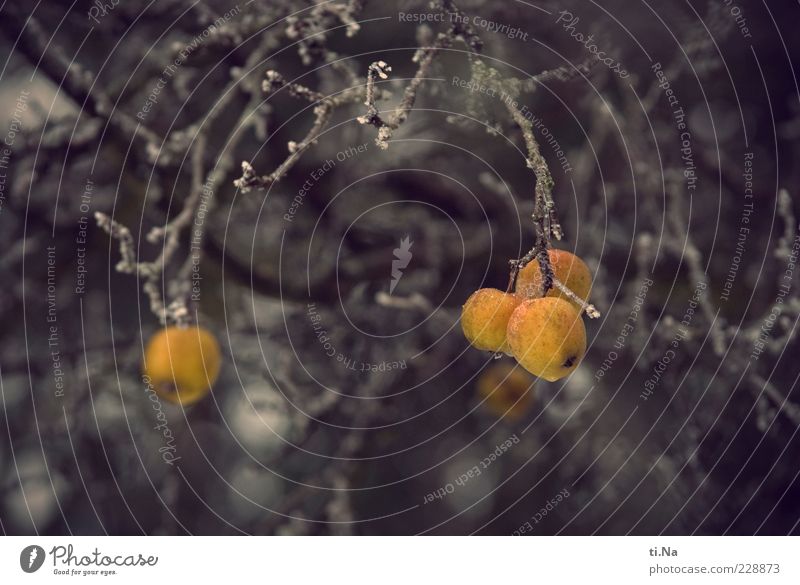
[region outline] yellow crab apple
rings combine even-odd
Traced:
[[[518,419],[528,411],[534,399],[535,378],[517,364],[509,360],[498,363],[494,363],[484,370],[476,381],[477,392],[483,400],[483,406],[497,416],[513,420]]]
[[[556,278],[579,297],[584,300],[588,299],[592,283],[592,276],[588,267],[580,258],[565,250],[549,249],[548,254],[553,273]],[[516,289],[516,295],[525,298],[535,298],[541,296],[542,277],[539,262],[534,259],[519,271],[517,276]],[[548,291],[546,296],[562,298],[571,302],[578,307],[579,305],[566,297],[563,292],[554,287]]]
[[[195,403],[207,394],[219,375],[221,360],[220,348],[213,334],[206,329],[198,326],[170,326],[159,331],[150,338],[145,351],[143,370],[158,395],[165,400],[185,406]]]
[[[476,348],[489,351],[510,353],[510,349],[507,343],[506,336],[507,325],[510,316],[519,303],[519,299],[514,294],[506,293],[494,288],[484,288],[476,291],[468,299],[462,309],[461,323],[463,332],[468,341]]]
[[[578,311],[571,303],[555,296],[525,300],[514,310],[508,322],[507,339],[513,355],[524,368],[536,376],[552,382],[568,375],[576,368],[585,355],[587,342],[585,327]]]

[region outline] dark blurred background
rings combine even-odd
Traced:
[[[288,90],[262,91],[267,70],[325,96],[364,84],[370,63],[383,60],[393,69],[377,86],[392,95],[377,105],[389,116],[420,65],[414,54],[448,29],[449,21],[417,22],[442,12],[425,2],[351,2],[166,0],[0,4],[1,105],[0,196],[0,320],[0,526],[5,534],[513,534],[798,534],[798,343],[797,209],[800,106],[796,67],[798,6],[789,2],[503,2],[456,1],[483,43],[482,52],[458,40],[436,53],[409,115],[382,150],[374,127],[356,120],[367,112],[360,98],[333,110],[328,125],[285,175],[264,190],[236,188],[244,160],[261,176],[274,171],[314,125],[316,104]],[[574,375],[555,383],[535,381],[503,359],[470,348],[459,329],[460,306],[478,287],[506,288],[509,263],[531,249],[534,176],[527,166],[524,139],[499,99],[460,87],[454,78],[480,82],[487,66],[529,117],[555,183],[553,195],[566,237],[555,245],[581,255],[594,273],[592,300],[603,316],[586,322],[590,348]],[[201,191],[200,206],[188,211],[203,237],[193,242],[194,226],[179,234],[176,251],[158,275],[155,296],[215,333],[223,351],[222,373],[207,398],[189,408],[162,403],[178,462],[164,463],[164,439],[141,377],[142,346],[161,326],[141,276],[119,272],[120,248],[94,221],[97,211],[128,227],[136,259],[151,263],[165,247],[163,228]],[[194,298],[187,292],[193,252],[200,258]],[[403,255],[408,262],[392,289],[392,263]]]

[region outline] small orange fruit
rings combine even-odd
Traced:
[[[524,368],[536,376],[552,382],[568,375],[576,368],[584,356],[587,344],[585,327],[578,311],[572,304],[562,299],[553,297],[524,300],[513,313],[508,323],[507,338],[513,355]]]
[[[509,318],[519,303],[519,299],[514,295],[490,288],[476,290],[468,299],[462,309],[461,323],[463,332],[468,341],[476,348],[489,351],[510,353],[510,349],[506,340],[506,332]]]
[[[584,300],[588,299],[592,283],[592,276],[590,270],[580,258],[571,253],[564,250],[550,249],[548,253],[552,269],[555,277],[580,298]],[[516,293],[523,298],[536,298],[541,296],[541,290],[542,278],[539,264],[535,259],[521,269],[517,277],[516,288]],[[561,291],[552,287],[545,296],[562,298],[576,304],[565,296]]]
[[[143,372],[149,378],[153,388],[160,397],[168,401],[186,406],[195,403],[206,395],[217,378],[220,370],[221,360],[220,348],[213,334],[204,328],[197,326],[182,327],[172,326],[163,329],[152,336],[147,344],[143,365]]]
[[[505,361],[490,365],[479,377],[476,386],[479,396],[484,400],[483,405],[490,411],[498,416],[510,419],[518,419],[528,411],[534,399],[534,391],[535,379],[518,364]]]

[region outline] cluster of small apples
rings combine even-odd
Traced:
[[[155,392],[163,399],[184,406],[191,405],[206,396],[219,375],[221,363],[221,354],[218,342],[213,334],[205,328],[197,326],[169,326],[151,336],[146,348],[143,363],[143,373],[148,376]]]
[[[586,351],[586,332],[581,316],[581,306],[556,288],[552,288],[541,298],[542,275],[538,262],[533,260],[518,272],[515,293],[508,293],[492,288],[479,289],[471,295],[463,307],[461,321],[464,334],[471,345],[478,349],[505,353],[514,357],[521,366],[536,376],[552,382],[567,376],[578,366]],[[587,299],[591,288],[591,274],[584,261],[567,251],[551,249],[548,253],[553,275],[580,299]]]

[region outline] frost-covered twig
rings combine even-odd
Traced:
[[[599,311],[591,304],[581,298],[559,280],[557,278],[553,278],[553,287],[556,288],[571,300],[579,304],[583,313],[584,311],[589,318],[598,318],[601,316]]]
[[[161,271],[158,262],[137,262],[133,239],[128,228],[112,219],[102,212],[95,212],[95,218],[98,226],[108,233],[110,237],[118,241],[122,261],[117,264],[116,270],[122,273],[137,274],[144,279],[143,290],[150,300],[150,309],[159,319],[162,324],[172,321],[179,323],[185,322],[188,317],[188,312],[184,304],[176,303],[166,306],[159,286]]]
[[[788,397],[783,395],[775,386],[756,373],[750,371],[750,378],[757,388],[763,392],[774,405],[778,411],[782,413],[793,423],[795,427],[800,428],[800,407],[789,401]]]
[[[261,176],[257,175],[252,165],[246,161],[242,162],[242,176],[233,183],[244,193],[254,189],[263,189],[282,178],[299,160],[303,153],[314,144],[328,125],[335,110],[347,104],[352,104],[364,99],[365,93],[363,86],[347,89],[337,94],[329,96],[323,96],[314,92],[313,95],[322,97],[314,107],[314,123],[304,138],[298,142],[291,141],[288,146],[290,155],[271,173]],[[311,99],[312,91],[297,85],[291,94],[307,99]],[[268,78],[274,80],[281,79],[273,72],[268,72]],[[295,85],[285,83],[279,87]]]
[[[587,58],[576,65],[565,65],[537,74],[526,80],[522,86],[525,90],[531,92],[535,91],[538,85],[553,80],[564,82],[569,81],[579,76],[584,76],[589,74],[594,65],[598,63],[598,59],[592,56]]]
[[[474,52],[480,52],[483,45],[480,38],[471,26],[468,19],[451,0],[441,0],[433,5],[448,16],[451,25],[445,33],[439,33],[432,45],[418,49],[413,59],[418,65],[417,71],[405,89],[401,102],[391,115],[384,121],[374,106],[374,99],[367,99],[366,104],[368,108],[368,113],[358,119],[360,123],[374,125],[378,130],[376,144],[382,149],[386,149],[393,134],[407,119],[415,103],[419,89],[428,76],[435,58],[442,49],[448,48],[459,38]],[[374,83],[376,76],[386,80],[391,69],[384,61],[378,61],[371,64],[368,71],[368,87]]]
[[[362,12],[366,4],[366,0],[350,0],[343,4],[328,1],[324,2],[317,2],[306,14],[299,16],[291,16],[287,18],[286,36],[291,39],[298,39],[298,52],[304,65],[310,65],[319,60],[331,63],[337,59],[337,55],[327,47],[327,34],[333,28],[337,21],[345,26],[347,37],[353,37],[360,29],[360,25],[357,20],[357,16]]]

